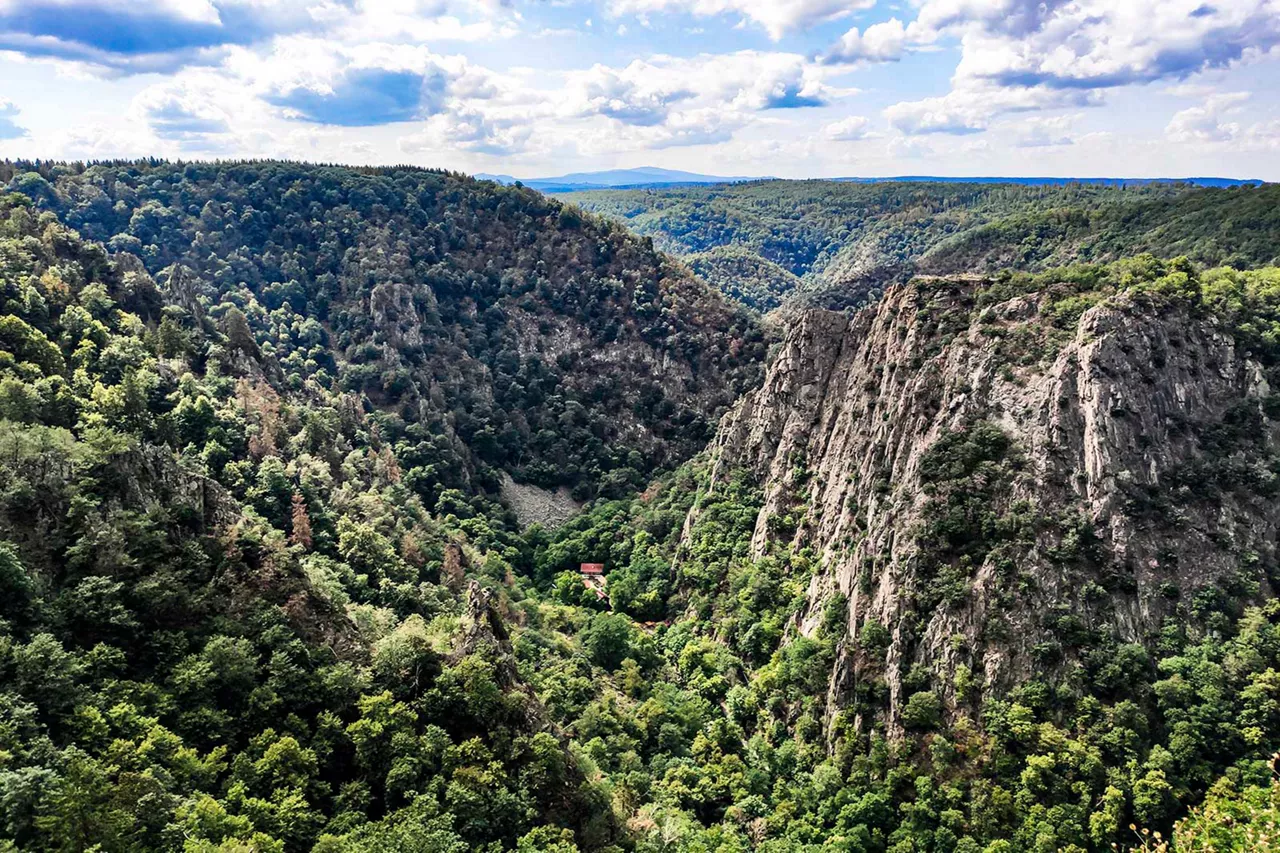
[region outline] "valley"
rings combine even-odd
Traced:
[[[1105,262],[1145,252],[1168,258],[1182,255],[1204,265],[1253,266],[1276,263],[1276,186],[1199,187],[1188,184],[1156,183],[1122,187],[1103,184],[923,183],[896,180],[887,182],[771,181],[704,187],[582,191],[559,196],[653,238],[658,248],[684,258],[709,281],[718,282],[718,267],[732,272],[740,301],[759,310],[770,311],[790,296],[799,304],[833,308],[860,307],[877,298],[889,284],[906,282],[915,274],[995,273],[1004,268],[1034,270],[1071,264]],[[741,256],[750,256],[760,272],[743,270]]]
[[[1277,815],[1273,755],[1280,746],[1280,508],[1280,221],[1275,184],[1237,187],[770,182],[547,195],[447,171],[255,162],[4,162],[0,179],[0,851],[384,851],[813,851],[989,853],[1150,849],[1143,828],[1188,850],[1254,849]]]

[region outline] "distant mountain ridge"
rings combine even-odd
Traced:
[[[494,181],[506,185],[514,184],[518,179],[522,185],[544,192],[568,192],[591,189],[655,187],[686,185],[732,183],[759,180],[769,180],[770,178],[740,176],[717,176],[653,167],[634,168],[572,173],[556,177],[521,179],[505,174],[480,173],[475,175],[477,179]]]
[[[1257,186],[1267,182],[1257,179],[1241,179],[1217,177],[1152,178],[1072,177],[1001,177],[997,176],[955,177],[925,176],[869,177],[841,177],[826,179],[835,182],[856,183],[911,182],[998,184],[1005,183],[1032,186],[1061,186],[1071,184],[1081,184],[1111,186],[1122,186],[1156,184],[1187,184],[1195,186],[1220,188],[1246,185]]]
[[[519,181],[522,185],[547,193],[563,193],[595,189],[652,188],[691,185],[723,184],[778,180],[768,176],[719,176],[653,167],[634,168],[572,173],[554,177],[518,179],[508,174],[478,173],[475,178],[510,185]],[[1203,187],[1226,187],[1264,184],[1262,180],[1215,177],[1156,178],[1108,177],[1050,177],[1046,176],[1008,177],[993,176],[955,177],[920,175],[861,177],[853,176],[811,179],[822,182],[853,183],[895,183],[912,182],[1002,184],[1060,186],[1070,184],[1121,186],[1153,184],[1187,184]]]

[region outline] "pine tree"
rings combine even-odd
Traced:
[[[304,497],[299,492],[295,491],[292,496],[291,519],[291,529],[290,542],[295,545],[300,545],[305,549],[310,549],[312,545],[312,538],[311,525]]]

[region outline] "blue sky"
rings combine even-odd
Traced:
[[[110,157],[279,157],[359,163],[403,163],[532,177],[584,170],[652,165],[714,173],[801,177],[914,174],[966,175],[1219,176],[1280,178],[1280,0],[517,0],[0,0],[0,156],[84,159]]]

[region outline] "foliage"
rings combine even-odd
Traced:
[[[657,247],[684,256],[697,272],[745,304],[767,311],[790,290],[793,300],[835,307],[856,306],[876,298],[888,283],[906,281],[916,271],[938,274],[1047,269],[1073,263],[1098,263],[1150,251],[1164,258],[1184,255],[1201,264],[1244,268],[1276,263],[1280,223],[1277,185],[1222,189],[1163,183],[1121,187],[1078,184],[1056,186],[907,182],[872,183],[774,180],[705,187],[586,191],[563,196],[587,209],[618,220],[654,240]],[[779,273],[789,273],[803,280],[798,289]]]
[[[703,447],[719,410],[756,377],[764,342],[756,324],[670,261],[608,221],[568,213],[561,204],[527,189],[474,181],[457,174],[408,168],[354,169],[271,162],[200,164],[127,162],[55,167],[47,163],[0,164],[16,184],[48,179],[36,208],[50,208],[85,237],[138,256],[167,293],[169,318],[156,332],[174,356],[188,349],[196,326],[215,324],[234,352],[292,391],[314,380],[325,389],[350,392],[364,409],[380,411],[380,435],[404,463],[404,482],[432,506],[445,489],[496,492],[496,468],[542,486],[569,485],[582,497],[625,494]],[[22,317],[0,321],[0,339],[25,362],[47,366],[59,355],[32,337]]]
[[[1176,824],[1172,839],[1174,849],[1191,853],[1230,853],[1234,851],[1256,851],[1274,849],[1280,845],[1280,782],[1272,781],[1270,785],[1252,785],[1240,792],[1230,777],[1224,777],[1212,787],[1204,803]]]
[[[1048,612],[1073,656],[980,703],[916,667],[902,675],[903,731],[890,730],[887,685],[872,668],[852,707],[828,706],[828,686],[841,651],[885,658],[898,638],[874,620],[845,636],[849,602],[837,594],[797,621],[819,557],[800,547],[751,545],[759,523],[789,543],[802,522],[803,502],[761,522],[764,499],[753,477],[695,456],[635,494],[624,474],[563,528],[517,531],[485,485],[485,468],[513,458],[556,466],[557,441],[485,435],[514,409],[452,408],[448,393],[480,375],[440,368],[508,346],[505,294],[491,299],[481,237],[513,251],[586,251],[585,232],[643,271],[662,263],[634,241],[519,191],[479,190],[457,176],[396,170],[360,172],[272,164],[176,165],[42,166],[14,180],[111,246],[87,242],[24,195],[0,196],[0,821],[0,848],[42,851],[656,851],[1084,851],[1139,844],[1130,823],[1195,844],[1244,849],[1275,829],[1271,758],[1280,739],[1280,604],[1235,578],[1187,596],[1160,637],[1131,639],[1084,629],[1070,612]],[[1190,264],[1141,256],[1121,264],[998,277],[979,289],[974,311],[1025,297],[1047,344],[1092,306],[1107,300],[1138,310],[1201,311],[1269,363],[1278,355],[1275,271],[1199,270]],[[948,606],[964,598],[971,566],[1046,522],[1026,507],[992,512],[1022,463],[1018,448],[995,424],[977,419],[939,437],[929,452],[920,496],[933,523],[914,533],[927,561],[923,598],[900,606]],[[353,384],[366,364],[394,364],[416,346],[373,289],[435,281],[397,306],[434,334],[431,358],[406,355],[407,384]],[[1259,421],[1237,412],[1198,438],[1213,451],[1216,488],[1255,489],[1227,463],[1259,452]],[[396,255],[395,223],[419,223],[445,252],[401,278],[378,271]],[[622,391],[529,406],[572,435],[580,414],[615,410]],[[610,600],[598,602],[575,573],[579,562],[604,562]],[[645,446],[613,441],[606,455],[648,474]],[[560,482],[614,464],[588,450]],[[540,273],[569,304],[584,293],[551,271]],[[1087,524],[1079,522],[1059,550],[1088,552]],[[519,383],[523,395],[556,360],[535,359]],[[536,324],[578,314],[528,306]],[[652,421],[689,426],[674,404]],[[520,210],[527,236],[500,227]],[[395,218],[427,198],[432,213]],[[313,223],[332,248],[305,241]],[[389,324],[365,328],[375,304]],[[698,347],[675,335],[689,365]],[[640,298],[599,311],[639,311]]]
[[[803,283],[795,274],[749,250],[738,246],[717,246],[707,251],[686,255],[683,259],[697,275],[729,297],[755,310],[766,313],[780,306]]]

